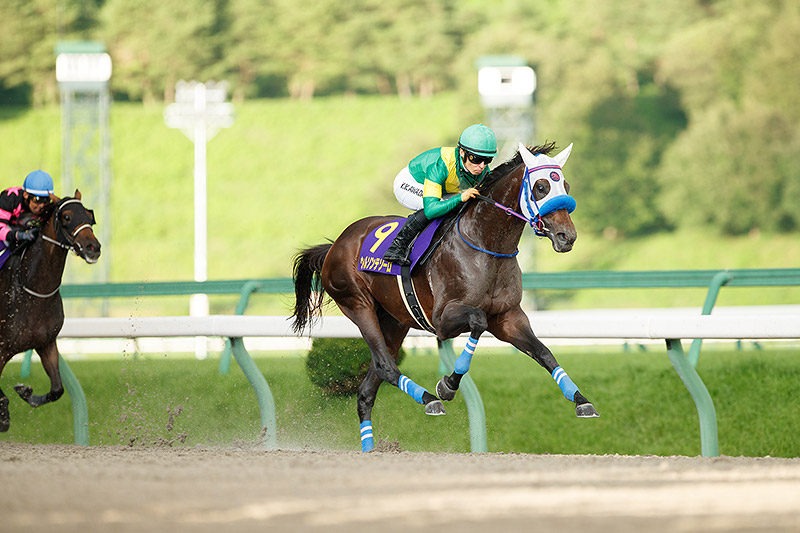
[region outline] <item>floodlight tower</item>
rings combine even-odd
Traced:
[[[534,70],[528,66],[523,58],[517,56],[501,55],[481,56],[476,63],[478,70],[478,89],[482,105],[485,109],[487,125],[494,130],[498,141],[498,159],[503,160],[515,153],[519,142],[528,145],[533,143],[534,130],[533,109],[533,96],[536,85],[536,76]]]
[[[520,142],[526,145],[534,144],[534,130],[533,97],[536,86],[536,74],[522,57],[510,55],[487,55],[479,58],[476,63],[478,70],[478,89],[482,105],[485,109],[487,125],[492,128],[496,135],[498,143],[498,161],[505,161],[515,153]],[[523,240],[519,247],[525,251],[518,256],[523,271],[535,271],[535,246],[533,242]],[[536,309],[535,294],[525,296],[526,306]]]
[[[111,184],[111,138],[109,124],[110,97],[109,82],[112,71],[112,61],[102,42],[94,41],[64,41],[56,44],[56,77],[60,91],[62,152],[61,157],[61,190],[56,192],[62,196],[73,195],[76,188],[80,189],[86,205],[96,209],[100,241],[103,247],[103,258],[99,265],[85,265],[75,264],[65,271],[65,282],[70,283],[95,283],[108,281],[111,263],[109,255],[111,236],[110,192]],[[102,303],[102,314],[107,314],[107,301]]]

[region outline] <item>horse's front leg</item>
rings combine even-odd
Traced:
[[[527,316],[520,307],[492,318],[487,329],[498,339],[511,344],[532,358],[548,371],[558,385],[565,397],[576,404],[576,415],[581,418],[590,418],[599,416],[595,408],[581,393],[564,369],[560,366],[551,352],[535,335],[532,330]]]
[[[40,357],[44,369],[50,379],[51,387],[50,391],[44,395],[32,395],[32,387],[22,384],[18,384],[13,387],[21,398],[27,402],[30,406],[35,407],[58,400],[62,395],[64,391],[60,376],[59,365],[59,354],[55,339],[52,342],[43,348],[37,348],[36,351]]]
[[[459,303],[451,302],[446,305],[437,326],[437,335],[440,341],[446,339],[452,338],[458,335],[466,329],[470,330],[470,335],[462,352],[455,361],[454,370],[450,376],[443,376],[437,384],[436,389],[437,395],[443,400],[449,401],[454,399],[462,378],[468,371],[481,334],[487,329],[488,324],[486,315],[481,309]]]

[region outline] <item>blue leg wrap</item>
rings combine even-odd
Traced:
[[[458,374],[463,375],[467,373],[470,367],[472,357],[476,348],[478,341],[470,336],[462,352],[456,361],[454,371]]]
[[[360,424],[361,440],[362,448],[362,452],[368,452],[374,449],[373,430],[371,421],[367,420]]]
[[[428,391],[415,383],[410,379],[404,375],[401,375],[398,381],[398,388],[409,395],[419,404],[423,404],[422,398],[424,393]]]
[[[570,401],[574,401],[575,393],[578,392],[578,388],[564,370],[559,366],[553,370],[552,375],[553,378],[561,389],[565,397]]]

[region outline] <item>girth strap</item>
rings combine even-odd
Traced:
[[[409,266],[403,266],[401,269],[401,274],[398,278],[400,289],[402,299],[407,309],[420,327],[431,333],[436,334],[435,330],[426,317],[417,298],[411,277],[411,270]]]

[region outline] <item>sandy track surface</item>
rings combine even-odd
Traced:
[[[90,533],[104,531],[191,532],[252,531],[350,532],[355,531],[405,532],[433,529],[463,532],[520,531],[596,532],[717,531],[800,532],[800,459],[529,455],[525,454],[456,454],[393,452],[263,451],[230,448],[89,447],[0,443],[0,479],[3,483],[0,505],[0,531],[42,530]]]

